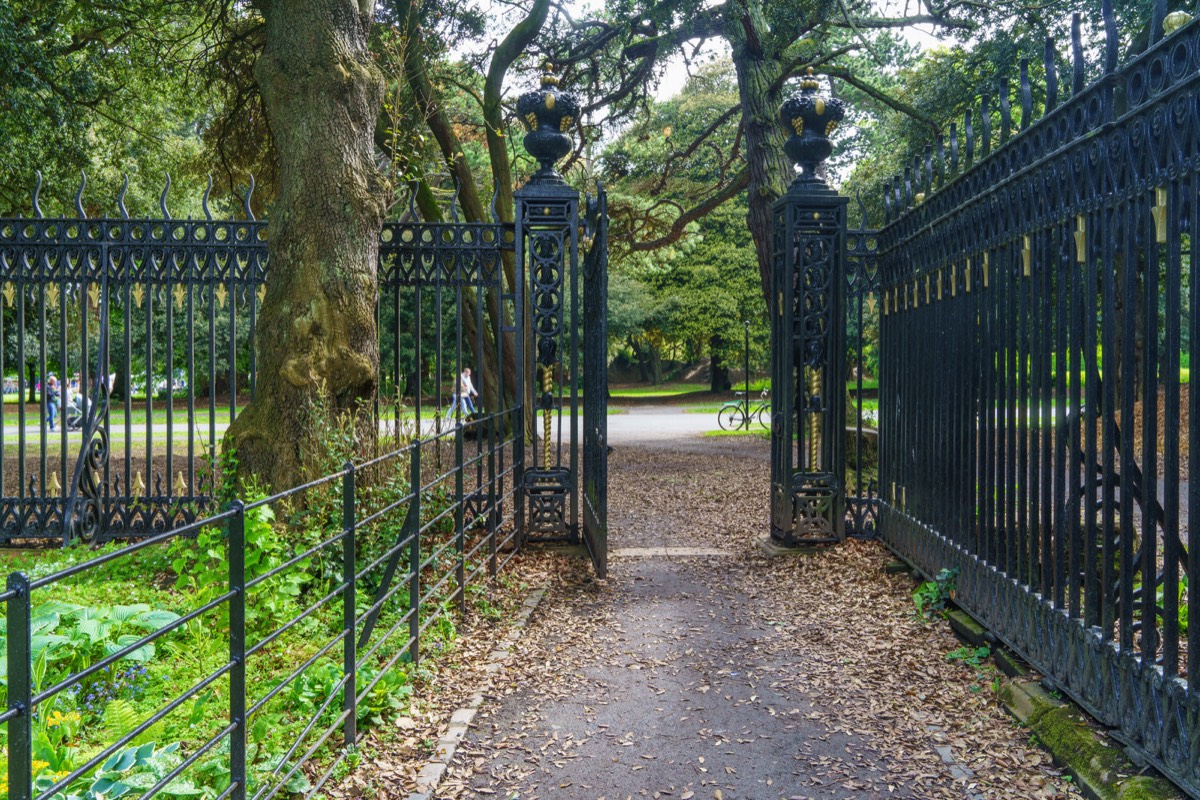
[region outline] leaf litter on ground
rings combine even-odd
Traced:
[[[364,766],[339,786],[340,796],[405,796],[428,753],[420,744],[443,733],[451,712],[477,691],[485,703],[435,796],[441,800],[484,797],[620,799],[606,786],[579,780],[578,769],[604,745],[632,752],[632,775],[650,775],[647,765],[675,770],[673,781],[644,785],[637,796],[695,798],[907,797],[912,798],[1076,798],[1082,796],[999,705],[990,686],[980,687],[978,672],[944,657],[960,645],[943,621],[924,622],[914,612],[911,579],[883,571],[892,558],[880,543],[853,540],[803,557],[767,559],[756,547],[767,525],[768,478],[764,443],[721,441],[663,449],[622,446],[610,461],[610,547],[680,546],[717,548],[729,555],[678,561],[670,566],[692,587],[683,593],[706,610],[687,621],[672,620],[655,604],[634,597],[647,580],[634,559],[614,558],[607,581],[594,580],[588,562],[535,550],[514,561],[524,583],[547,582],[547,597],[501,672],[486,675],[481,668],[497,637],[463,632],[456,663],[444,665],[413,711],[411,728],[374,739]],[[687,698],[686,712],[669,721],[680,731],[705,720],[716,700],[747,716],[734,730],[703,725],[686,737],[644,740],[604,716],[617,700],[608,684],[622,670],[654,697],[678,693]],[[809,738],[770,737],[778,759],[792,763],[791,784],[760,782],[755,794],[735,790],[733,782],[756,778],[739,760],[739,750],[756,746],[761,714],[823,731]],[[570,707],[587,734],[569,738],[546,724],[548,711]],[[679,742],[710,744],[717,763],[678,756]],[[734,631],[733,640],[715,649],[692,646],[717,627]],[[657,704],[643,709],[646,715],[660,715]]]

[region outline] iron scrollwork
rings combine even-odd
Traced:
[[[818,166],[833,151],[828,136],[846,113],[840,100],[824,96],[811,71],[801,84],[801,93],[783,103],[779,118],[791,133],[784,149],[800,169],[795,181],[773,207],[773,269],[770,305],[772,324],[772,468],[771,538],[784,547],[833,542],[845,536],[844,453],[844,410],[845,340],[844,329],[846,200],[824,182]]]
[[[1195,421],[1187,422],[1182,356],[1199,337],[1194,253],[1200,113],[1194,77],[1200,66],[1200,22],[1152,28],[1149,48],[1122,66],[1111,4],[1105,3],[1104,75],[1088,86],[1081,45],[1076,47],[1073,96],[1058,103],[1055,51],[1047,47],[1046,114],[1033,121],[1027,69],[1019,84],[1025,130],[1009,138],[1010,114],[1001,113],[1001,146],[992,149],[989,103],[982,108],[983,135],[978,148],[968,119],[965,161],[930,148],[888,184],[885,201],[889,224],[879,232],[882,296],[880,403],[890,409],[882,429],[880,536],[925,573],[958,568],[957,601],[1114,732],[1115,736],[1194,796],[1200,795],[1200,646],[1185,620],[1199,611],[1188,508],[1200,505]]]

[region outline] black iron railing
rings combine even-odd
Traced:
[[[358,739],[363,707],[400,664],[408,678],[430,648],[430,628],[452,622],[468,610],[469,587],[500,572],[517,551],[513,468],[491,473],[478,483],[471,458],[444,459],[451,466],[441,470],[442,450],[462,452],[465,439],[485,441],[485,460],[511,449],[514,409],[499,410],[442,434],[415,439],[393,451],[269,497],[235,501],[222,511],[39,578],[12,573],[0,598],[6,608],[7,708],[0,716],[7,734],[7,796],[16,800],[38,800],[103,791],[115,781],[126,781],[142,797],[181,793],[182,782],[216,796],[270,800],[302,776],[309,796],[319,791]],[[217,570],[221,577],[181,596],[194,606],[171,609],[164,624],[147,625],[142,635],[124,638],[105,656],[61,674],[48,669],[47,647],[71,647],[66,641],[46,641],[44,618],[31,620],[31,610],[47,608],[42,603],[70,597],[71,585],[117,565],[155,560],[155,554],[207,532],[206,545],[176,571]],[[198,679],[182,686],[169,669],[154,672],[162,699],[142,712],[118,735],[108,736],[100,708],[85,710],[77,690],[154,646],[177,644],[192,626],[203,626],[202,637],[223,642]],[[297,535],[297,525],[313,531],[301,550],[264,565],[259,547],[246,538],[250,520],[262,521],[264,509],[273,509],[283,527],[271,535]],[[54,765],[42,754],[43,732],[65,716],[77,714],[93,733],[91,745]],[[149,765],[166,742],[145,744],[163,731],[183,731],[181,745],[167,764]],[[262,609],[277,601],[288,585],[300,587],[286,615],[264,618]],[[248,731],[265,723],[274,747],[248,746]],[[297,704],[298,688],[316,682],[321,691]],[[288,509],[305,509],[305,515],[287,521]]]
[[[992,98],[984,95],[979,140],[968,116],[964,158],[953,127],[948,151],[941,140],[887,188],[890,222],[879,234],[883,301],[881,375],[881,534],[888,544],[931,576],[943,568],[958,569],[956,599],[1138,752],[1196,797],[1200,795],[1200,722],[1195,712],[1200,680],[1200,596],[1187,585],[1200,555],[1190,531],[1189,506],[1200,503],[1200,427],[1186,366],[1200,331],[1200,283],[1192,270],[1195,237],[1200,228],[1199,119],[1200,24],[1191,21],[1163,38],[1159,12],[1150,49],[1119,67],[1111,4],[1105,4],[1106,62],[1101,79],[1087,87],[1076,18],[1074,95],[1059,106],[1053,42],[1047,44],[1045,113],[1036,120],[1026,63],[1017,86],[1017,122],[1006,82],[999,88],[999,131],[992,131]]]
[[[846,235],[845,272],[846,288],[845,337],[849,398],[846,432],[846,535],[866,538],[876,536],[878,519],[879,431],[878,384],[878,334],[880,279],[878,264],[878,232],[867,227],[866,212],[860,201],[862,220],[858,228],[848,230]]]
[[[246,220],[172,220],[164,192],[160,219],[141,219],[119,218],[85,218],[80,187],[75,217],[0,218],[0,372],[5,384],[0,416],[0,543],[18,538],[107,539],[156,534],[212,513],[222,433],[253,395],[256,380],[255,337],[268,269],[266,221]],[[405,221],[386,223],[381,233],[378,311],[384,391],[376,406],[381,428],[392,428],[415,413],[434,420],[448,416],[456,376],[471,363],[499,397],[512,397],[513,340],[524,319],[511,293],[502,293],[504,257],[512,258],[515,232],[511,222],[459,222],[452,199],[449,222],[419,222],[411,205]],[[72,496],[89,501],[89,517],[75,509],[63,527]],[[52,373],[58,378],[56,391],[42,391]],[[95,468],[82,471],[84,452]],[[50,428],[52,403],[56,408],[55,430]]]

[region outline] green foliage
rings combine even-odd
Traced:
[[[89,607],[65,602],[53,601],[38,605],[31,610],[31,654],[35,686],[44,686],[54,683],[134,644],[147,634],[155,631],[179,618],[174,612],[153,608],[146,604]],[[155,657],[155,643],[147,643],[122,656],[123,661],[146,662]],[[7,658],[0,660],[0,678],[7,675]],[[0,633],[0,649],[6,647],[7,629]]]
[[[948,138],[950,123],[957,123],[963,164],[967,165],[963,121],[966,110],[973,111],[977,161],[983,149],[980,119],[981,95],[991,95],[991,147],[1001,144],[1002,131],[996,96],[998,79],[1006,77],[1012,96],[1013,134],[1022,126],[1020,102],[1016,98],[1020,59],[1029,58],[1033,121],[1043,117],[1046,97],[1043,55],[1047,35],[1056,38],[1059,102],[1070,93],[1070,51],[1067,47],[1071,11],[1082,11],[1087,82],[1098,78],[1103,59],[1103,27],[1086,21],[1100,19],[1098,0],[1075,0],[1071,3],[1047,5],[1035,11],[1025,8],[1014,15],[1013,4],[994,3],[974,20],[969,33],[922,51],[889,32],[874,38],[872,57],[855,53],[843,62],[860,82],[875,90],[838,82],[851,111],[836,140],[838,151],[833,160],[836,172],[847,176],[842,188],[849,195],[859,194],[868,205],[872,222],[883,224],[882,183],[897,175],[942,134]],[[1148,41],[1149,7],[1143,0],[1113,3],[1122,40],[1123,59],[1143,49]],[[900,99],[907,110],[885,101]],[[907,111],[914,108],[921,117]]]
[[[108,759],[93,773],[90,785],[81,792],[51,794],[51,800],[116,800],[121,797],[143,793],[168,775],[182,760],[178,742],[159,748],[153,741],[120,750]],[[161,790],[165,795],[181,797],[204,794],[192,781],[177,777]],[[34,789],[36,793],[43,793],[53,786],[56,780],[55,776],[41,775],[35,781]]]
[[[176,574],[176,588],[187,591],[202,604],[213,600],[225,591],[230,579],[228,561],[228,525],[218,528],[211,526],[201,529],[194,539],[176,539],[172,545],[172,567]],[[307,558],[271,579],[269,591],[255,591],[253,602],[246,603],[246,624],[248,633],[266,633],[275,628],[294,613],[297,599],[311,578],[307,570],[311,563]],[[292,554],[286,538],[278,536],[272,525],[276,515],[269,505],[261,505],[244,513],[244,547],[245,578],[247,582],[267,573],[283,562]],[[266,496],[260,491],[254,491],[249,497],[248,505]],[[228,604],[222,604],[223,619],[228,619]]]
[[[990,648],[986,645],[975,647],[965,645],[948,653],[945,658],[949,661],[959,661],[968,666],[977,669],[982,667],[991,654]]]
[[[5,99],[0,114],[0,213],[29,209],[29,195],[35,171],[40,170],[47,180],[42,200],[49,215],[72,204],[81,170],[87,170],[90,184],[83,204],[93,214],[102,209],[93,205],[95,197],[104,197],[104,207],[113,204],[124,172],[130,173],[131,185],[125,202],[135,217],[156,206],[166,173],[195,190],[186,193],[196,213],[203,179],[201,128],[211,109],[211,96],[196,80],[189,81],[188,64],[201,55],[207,30],[203,4],[175,4],[144,0],[100,5],[74,0],[8,0],[0,6],[0,93]],[[188,210],[176,201],[175,213]]]
[[[730,144],[737,136],[737,117],[722,121],[722,115],[738,102],[731,63],[722,61],[702,67],[677,98],[648,105],[647,113],[606,149],[602,162],[609,188],[612,240],[609,315],[610,346],[624,349],[641,367],[644,378],[658,384],[664,378],[660,361],[668,353],[686,362],[709,356],[725,366],[740,369],[744,358],[744,321],[751,321],[751,370],[765,368],[769,333],[754,244],[746,223],[747,203],[744,192],[721,204],[692,225],[676,240],[646,252],[646,240],[667,239],[680,208],[690,206],[712,189],[729,167],[714,144],[679,159],[677,148],[714,125],[719,129],[715,141]],[[669,177],[662,169],[670,161]]]
[[[916,607],[917,615],[923,619],[928,620],[941,615],[946,609],[948,602],[953,599],[958,575],[958,568],[949,569],[943,568],[937,574],[934,581],[928,581],[921,584],[913,593],[913,599]]]

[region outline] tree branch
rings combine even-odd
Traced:
[[[689,224],[705,216],[727,201],[733,198],[749,185],[749,171],[743,169],[722,189],[698,205],[687,211],[681,213],[672,224],[668,232],[658,238],[646,241],[630,243],[630,251],[647,251],[661,248],[675,243],[681,238]]]
[[[691,18],[681,25],[663,34],[635,42],[625,47],[622,52],[622,57],[627,60],[646,58],[657,59],[663,47],[675,48],[692,39],[713,37],[721,32],[723,23],[721,16],[725,8],[725,4],[708,8]]]
[[[940,131],[940,127],[934,119],[921,111],[872,85],[857,78],[846,68],[827,66],[823,71],[831,77],[837,77],[871,97],[887,106],[927,125],[935,136]]]
[[[496,191],[496,210],[502,220],[510,221],[514,219],[514,209],[511,166],[508,156],[502,114],[502,102],[503,84],[510,67],[539,34],[547,18],[550,5],[549,0],[535,0],[527,16],[510,31],[497,47],[490,63],[485,83],[482,107],[486,128],[486,138],[490,163]]]

